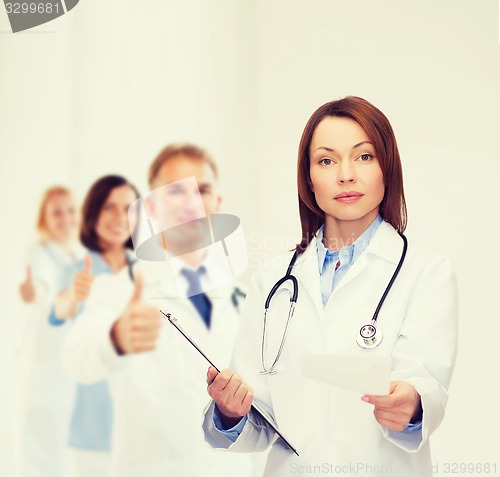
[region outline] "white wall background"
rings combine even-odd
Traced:
[[[12,446],[15,363],[12,356],[24,310],[16,295],[25,251],[33,237],[35,214],[40,193],[52,183],[66,183],[82,198],[91,182],[104,173],[122,173],[145,191],[147,165],[162,146],[171,141],[188,140],[208,147],[220,164],[226,211],[240,215],[247,234],[252,268],[277,251],[289,248],[300,238],[295,184],[296,154],[300,134],[310,114],[322,103],[350,94],[366,97],[388,115],[397,135],[405,173],[410,239],[452,257],[460,284],[460,348],[446,419],[433,438],[433,455],[442,476],[445,462],[500,463],[497,406],[499,355],[495,327],[500,317],[495,294],[499,264],[497,210],[500,170],[500,58],[498,2],[494,0],[470,1],[324,0],[246,0],[180,1],[82,0],[73,11],[50,23],[23,33],[11,34],[6,13],[0,8],[0,160],[1,246],[4,251],[0,280],[0,476],[13,476]]]

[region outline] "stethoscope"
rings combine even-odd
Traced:
[[[298,279],[291,273],[299,254],[297,250],[293,254],[285,275],[279,280],[275,284],[270,291],[265,302],[261,357],[262,361],[262,370],[259,374],[274,374],[277,372],[276,367],[280,359],[285,344],[290,322],[295,310],[298,296]],[[282,339],[275,358],[271,366],[267,368],[265,356],[268,318],[268,312],[272,298],[281,286],[281,285],[288,281],[292,282],[292,291],[288,290],[290,294],[290,306],[287,319],[284,330]],[[403,240],[403,248],[399,262],[377,306],[370,323],[362,326],[356,339],[357,344],[364,349],[372,349],[378,346],[383,340],[383,333],[376,325],[378,316],[382,306],[399,273],[404,261],[406,255],[408,244],[406,237],[401,233],[398,232]]]

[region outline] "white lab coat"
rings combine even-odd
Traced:
[[[324,309],[322,303],[316,248],[314,239],[292,269],[299,282],[298,300],[277,374],[262,376],[257,372],[262,369],[261,351],[264,302],[272,286],[285,272],[291,255],[273,260],[255,274],[252,287],[246,300],[231,367],[254,389],[255,394],[273,414],[280,429],[298,450],[300,457],[293,454],[252,412],[238,440],[234,444],[213,427],[213,401],[207,408],[204,425],[206,440],[214,447],[237,452],[259,451],[272,444],[264,476],[279,477],[307,473],[329,473],[337,475],[400,475],[420,477],[432,476],[429,437],[442,421],[447,400],[447,391],[454,366],[457,340],[457,294],[456,281],[448,260],[436,253],[418,248],[410,242],[405,262],[379,314],[378,323],[385,337],[377,348],[370,350],[360,348],[355,341],[361,326],[369,322],[400,258],[403,241],[390,225],[384,221],[366,249],[338,284]],[[391,380],[401,380],[413,384],[421,396],[424,413],[422,430],[411,433],[390,431],[377,423],[373,415],[373,406],[362,401],[359,394],[303,377],[301,373],[301,356],[308,353],[359,356],[390,356],[392,364]],[[269,311],[269,326],[267,363],[271,363],[279,346],[289,307],[288,294],[280,294]]]
[[[115,352],[109,337],[112,324],[122,313],[132,294],[133,286],[127,269],[113,276],[100,276],[95,279],[89,299],[83,312],[76,321],[66,341],[63,356],[67,370],[74,378],[83,383],[94,382],[107,377],[114,408],[112,442],[112,477],[163,477],[169,475],[181,477],[255,476],[254,459],[249,456],[237,456],[239,460],[233,460],[213,450],[204,442],[202,428],[202,410],[206,402],[206,375],[208,364],[165,318],[155,351],[119,357]],[[170,271],[165,263],[139,263],[134,266],[134,273],[141,273],[145,282],[144,297],[146,301],[174,314],[186,331],[221,368],[228,365],[239,320],[239,312],[230,299],[235,286],[225,286],[207,293],[212,302],[212,318],[210,333],[190,301],[178,298],[177,289]]]
[[[29,314],[25,319],[18,351],[18,405],[17,412],[18,422],[16,440],[16,455],[17,477],[44,477],[48,475],[55,477],[66,477],[67,445],[71,408],[73,404],[75,385],[62,370],[60,358],[67,327],[54,327],[49,324],[48,319],[54,298],[63,284],[65,267],[81,256],[82,248],[76,248],[72,257],[65,249],[55,242],[51,241],[33,246],[27,261],[31,268],[37,298],[29,307]]]

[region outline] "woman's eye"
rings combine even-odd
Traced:
[[[333,160],[329,158],[322,158],[319,162],[320,164],[325,165],[327,166],[332,164],[333,162]]]
[[[370,161],[369,160],[373,158],[374,157],[370,154],[363,154],[358,157],[362,162]]]

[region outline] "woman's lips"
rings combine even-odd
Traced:
[[[121,236],[127,234],[129,234],[129,230],[125,228],[119,228],[113,227],[108,229],[113,235],[117,236]]]
[[[334,199],[340,202],[347,203],[351,203],[360,200],[363,195],[363,194],[360,193],[356,191],[349,191],[347,192],[343,192],[335,196]]]

